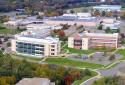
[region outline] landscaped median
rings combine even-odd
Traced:
[[[125,49],[117,49],[119,50],[115,53],[117,53],[123,56],[124,60],[125,58]]]
[[[96,69],[104,67],[103,65],[90,63],[86,62],[79,61],[73,60],[71,60],[67,58],[48,58],[44,61],[49,64],[54,64],[64,66],[70,66],[68,67],[72,66],[70,67],[83,68],[91,68]]]
[[[67,44],[66,46],[63,47],[62,50],[67,50],[68,52],[68,53],[81,55],[86,54],[87,55],[92,53],[96,51],[94,50],[80,50],[72,48],[68,48]]]

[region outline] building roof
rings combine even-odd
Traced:
[[[43,24],[30,24],[26,26],[28,30],[29,29],[52,29],[50,30],[58,29],[62,29],[64,27],[62,26],[53,25]]]
[[[85,38],[92,37],[118,37],[118,33],[109,34],[105,33],[93,33],[83,32],[81,33],[80,33],[73,35],[73,37],[77,35],[78,35]]]
[[[39,29],[31,29],[33,30],[28,30],[23,32],[19,34],[17,34],[16,33],[15,38],[21,41],[33,42],[42,43],[40,42],[45,43],[58,43],[59,41],[59,39],[58,38],[54,38],[50,36],[50,31],[52,30],[48,29],[41,29],[43,30]]]
[[[81,22],[97,22],[101,19],[94,17],[87,17],[81,18],[70,16],[71,17],[65,16],[59,16],[55,17],[45,17],[44,20],[53,21],[68,21]]]
[[[56,85],[54,83],[52,84],[49,79],[45,78],[25,78],[23,79],[16,84],[14,85]]]

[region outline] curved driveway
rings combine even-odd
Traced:
[[[101,75],[100,77],[99,75],[88,80],[82,83],[81,85],[92,85],[93,82],[101,78],[102,77],[112,76],[116,75],[118,71],[121,67],[125,66],[125,61],[123,61],[119,63],[114,67],[110,69],[104,70],[97,70],[97,73],[98,71]]]

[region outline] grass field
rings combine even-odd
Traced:
[[[120,49],[115,53],[117,53],[121,55],[125,58],[125,49]]]
[[[25,30],[23,29],[12,29],[0,26],[0,34],[14,34],[19,33]]]
[[[22,32],[22,30],[14,29],[9,29],[5,28],[7,29],[0,29],[0,34],[12,34],[13,33],[14,34]]]
[[[64,66],[68,66],[80,68],[91,68],[95,69],[105,67],[103,65],[90,63],[79,61],[72,60],[65,58],[48,58],[44,61],[49,64],[54,64]]]
[[[22,59],[25,59],[26,60],[38,62],[42,60],[42,58],[40,58],[29,56],[19,55],[15,54],[11,56],[13,56],[13,58],[24,60]]]
[[[4,26],[1,22],[0,24],[0,34],[16,34],[21,32],[25,30],[23,29],[13,29],[4,27]]]
[[[71,53],[81,55],[86,54],[87,55],[92,53],[96,51],[92,50],[80,50],[72,48],[69,48],[66,46],[62,49],[67,50],[68,50],[70,54]]]

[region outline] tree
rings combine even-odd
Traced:
[[[106,12],[104,11],[103,10],[101,15],[103,16],[106,16]]]
[[[63,40],[65,37],[65,32],[62,30],[58,32],[58,33],[60,40]]]
[[[0,77],[0,85],[14,85],[16,81],[15,77],[13,76],[9,76],[3,77],[4,76]]]
[[[100,16],[100,14],[99,10],[95,10],[94,12],[94,16]]]
[[[72,14],[76,12],[74,10],[70,10],[71,15]]]
[[[72,75],[69,75],[65,77],[65,81],[66,85],[71,85],[73,80]]]
[[[65,30],[69,28],[71,26],[67,24],[61,24],[59,25],[63,26],[63,30]]]
[[[103,25],[100,24],[97,28],[98,30],[102,30],[103,29]]]
[[[9,41],[7,44],[7,47],[10,47],[11,45],[11,43]]]
[[[111,61],[115,59],[115,55],[113,53],[109,58],[110,62]]]
[[[109,33],[110,31],[110,27],[107,27],[105,30],[106,33]]]
[[[2,50],[0,50],[0,58],[5,56]]]
[[[107,56],[107,51],[104,51],[104,52],[103,56]]]
[[[26,7],[25,6],[25,11],[28,16],[32,15],[33,13],[33,12],[32,8]]]
[[[93,59],[93,55],[91,55],[88,57],[92,60]]]
[[[33,71],[31,67],[32,67],[32,64],[29,63],[25,60],[23,60],[21,64],[19,66],[17,70],[16,76],[17,74],[17,79],[19,80],[24,77],[28,78],[26,77],[32,77],[34,72]]]
[[[123,12],[121,12],[120,16],[123,21],[125,18],[125,11]]]
[[[85,69],[84,72],[86,76],[91,76],[92,75],[90,70],[89,69]]]
[[[124,33],[121,33],[120,35],[121,39],[124,39],[125,37]]]
[[[37,18],[38,19],[43,19],[43,16],[38,15]]]
[[[109,17],[113,16],[112,12],[110,11],[111,12],[107,12],[106,16]]]

